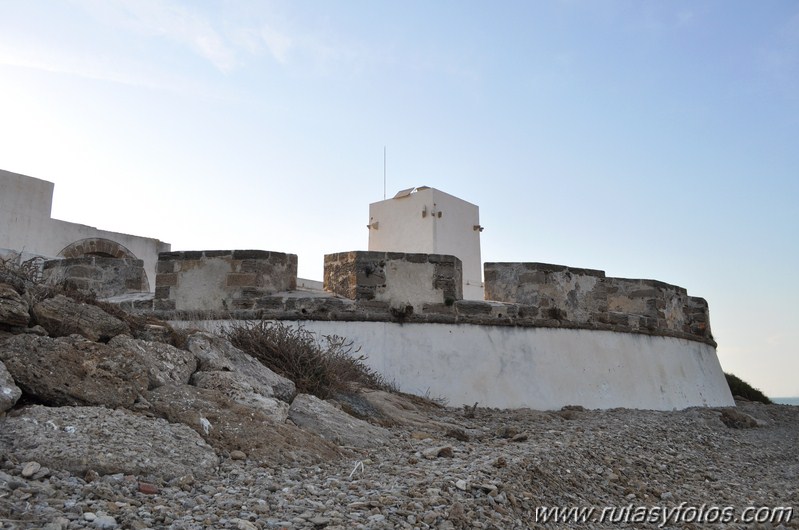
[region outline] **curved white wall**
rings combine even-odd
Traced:
[[[618,407],[663,410],[681,409],[693,406],[735,406],[714,348],[708,344],[670,337],[578,329],[509,327],[460,324],[405,324],[381,322],[302,321],[304,328],[322,335],[340,335],[353,340],[368,357],[367,365],[397,383],[403,392],[446,398],[451,406],[476,403],[488,407],[551,410],[570,405],[604,409]],[[225,323],[205,321],[209,330]]]

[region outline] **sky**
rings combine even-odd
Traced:
[[[480,206],[483,261],[534,261],[605,270],[608,276],[655,279],[687,288],[690,295],[707,298],[721,366],[772,396],[799,396],[799,32],[799,3],[793,0],[747,1],[542,0],[538,1],[306,1],[0,0],[0,168],[56,183],[52,217],[110,230],[157,238],[180,250],[253,248],[298,254],[300,277],[322,279],[323,254],[368,248],[368,204],[383,199],[385,175],[388,198],[402,188],[429,185]]]

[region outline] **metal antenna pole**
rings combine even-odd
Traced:
[[[383,200],[386,200],[386,147],[384,144],[383,149]]]

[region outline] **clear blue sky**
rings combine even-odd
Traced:
[[[484,261],[539,261],[605,270],[609,276],[652,278],[682,286],[708,300],[722,366],[774,395],[799,395],[799,24],[797,1],[592,1],[446,2],[302,1],[0,0],[0,168],[56,182],[53,217],[170,241],[174,249],[253,248],[298,253],[301,277],[322,278],[322,254],[367,248],[368,205],[383,196],[383,146],[387,146],[388,195],[408,186],[429,185],[480,205]]]

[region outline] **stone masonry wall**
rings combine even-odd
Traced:
[[[571,268],[566,266],[538,263],[485,263],[485,279],[486,299],[491,300],[515,303],[536,307],[544,315],[554,319],[578,322],[606,322],[608,306],[604,272],[598,270]]]
[[[463,299],[462,273],[462,260],[450,255],[364,251],[355,251],[326,255],[324,263],[324,290],[352,300],[386,302],[392,310],[408,313],[421,311],[425,305],[434,304],[452,305],[456,301]]]
[[[136,292],[149,292],[150,286],[144,269],[143,260],[126,258],[122,259],[93,256],[48,260],[43,263],[42,270],[42,278],[44,282],[54,284],[62,284],[67,287],[79,290],[93,292],[101,298]]]
[[[608,304],[610,321],[628,325],[633,328],[683,330],[686,321],[684,308],[687,302],[687,291],[680,287],[653,280],[616,278],[607,278]]]
[[[692,335],[706,337],[712,337],[709,318],[709,307],[707,302],[704,298],[689,296],[684,307],[685,317],[685,321],[682,332]]]
[[[119,303],[127,310],[148,314],[167,320],[233,320],[348,321],[458,324],[497,326],[584,329],[674,337],[715,345],[710,331],[708,305],[704,299],[688,296],[685,289],[653,280],[632,280],[606,277],[602,271],[536,263],[488,263],[485,274],[487,296],[501,300],[479,301],[462,299],[461,262],[453,256],[380,252],[345,252],[325,256],[324,291],[296,291],[296,256],[264,251],[200,251],[165,253],[160,255],[155,298],[140,297]]]
[[[160,310],[195,310],[224,311],[257,309],[263,298],[277,292],[296,289],[297,269],[297,255],[258,250],[220,250],[216,251],[191,251],[160,253],[158,259],[154,308]]]
[[[703,299],[688,296],[684,288],[653,280],[606,277],[603,271],[570,268],[562,266],[537,263],[485,263],[486,299],[531,306],[544,315],[577,325],[607,324],[635,331],[654,333],[660,332],[696,335],[711,339],[708,306]]]

